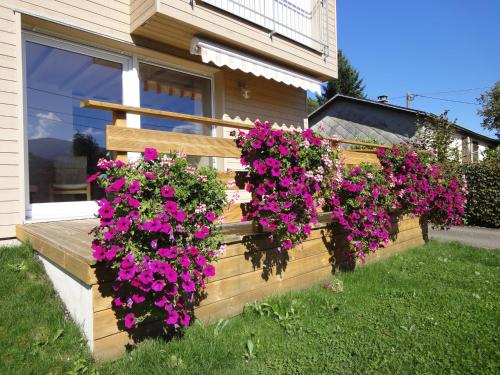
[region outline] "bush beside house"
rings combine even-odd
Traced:
[[[469,191],[468,198],[468,202],[465,208],[465,219],[468,224],[496,228],[500,228],[500,181],[499,177],[500,173],[500,163],[496,160],[487,160],[482,163],[465,164],[459,167],[460,172],[466,176]]]

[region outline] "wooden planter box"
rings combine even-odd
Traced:
[[[351,269],[358,265],[344,258],[343,253],[348,247],[346,233],[334,225],[323,223],[314,229],[310,238],[301,245],[288,252],[277,252],[275,246],[263,234],[235,235],[226,235],[227,251],[216,263],[216,275],[209,279],[206,290],[207,294],[195,311],[196,318],[209,321],[230,317],[241,313],[245,304],[287,291],[305,288],[326,279],[337,269]],[[18,226],[17,235],[19,239],[29,242],[38,253],[57,291],[73,318],[81,327],[96,359],[111,359],[121,356],[128,347],[143,337],[161,333],[161,325],[156,322],[152,322],[132,332],[124,331],[112,307],[111,275],[96,266],[91,256],[89,230],[96,224],[96,220],[74,220],[68,221],[29,224]],[[394,227],[394,238],[387,247],[367,256],[369,262],[424,243],[418,219],[403,218]],[[231,231],[230,224],[226,231]]]

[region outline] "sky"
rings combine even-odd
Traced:
[[[362,0],[337,0],[338,47],[342,49],[354,67],[358,69],[365,83],[368,97],[374,99],[380,95],[387,95],[391,104],[406,106],[405,96],[406,92],[451,100],[475,103],[478,96],[500,79],[500,0]],[[478,106],[426,98],[417,96],[412,103],[413,108],[440,114],[449,109],[449,119],[456,119],[458,124],[477,132],[494,138],[494,133],[480,128],[481,117],[477,115]]]

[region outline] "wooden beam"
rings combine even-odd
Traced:
[[[256,127],[252,124],[240,122],[223,120],[193,115],[184,114],[173,112],[129,106],[93,100],[85,100],[80,103],[80,108],[86,108],[112,111],[116,111],[147,116],[164,118],[181,121],[192,122],[209,126],[221,126],[238,129],[252,129]]]
[[[106,146],[107,150],[122,152],[141,152],[147,147],[155,148],[160,152],[164,153],[173,152],[183,152],[188,155],[195,156],[228,157],[226,158],[240,158],[241,152],[236,146],[234,140],[207,136],[152,130],[130,128],[111,126],[107,126],[106,131]]]

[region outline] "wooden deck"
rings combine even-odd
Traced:
[[[95,284],[97,280],[92,270],[95,261],[92,256],[90,246],[92,241],[92,237],[89,233],[98,223],[98,219],[85,219],[81,220],[70,220],[34,223],[16,226],[16,236],[20,241],[27,242],[40,254],[63,269],[66,270],[87,285]]]
[[[255,233],[251,222],[224,224],[222,229],[228,249],[215,263],[216,275],[208,280],[205,298],[195,310],[196,318],[211,321],[240,314],[245,304],[287,291],[302,289],[328,278],[334,270],[343,266],[336,257],[349,246],[345,234],[338,228],[326,225],[331,222],[331,213],[323,213],[320,217],[320,222],[311,235],[304,243],[287,252],[277,253],[275,244],[267,240],[267,236]],[[121,355],[127,346],[134,343],[139,336],[159,330],[155,321],[132,334],[124,330],[111,303],[112,299],[111,282],[114,276],[109,271],[103,272],[100,264],[95,264],[90,247],[92,236],[88,233],[98,223],[97,219],[86,219],[25,224],[17,227],[17,235],[20,240],[30,243],[34,250],[47,260],[56,265],[67,275],[66,283],[80,283],[91,295],[88,308],[93,330],[87,336],[95,357],[99,359],[115,358]],[[394,237],[388,247],[368,256],[367,262],[373,261],[424,243],[418,219],[405,218],[395,222]],[[77,300],[76,305],[84,302]]]

